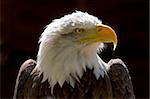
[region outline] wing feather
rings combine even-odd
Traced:
[[[36,66],[36,62],[34,60],[30,59],[26,61],[21,65],[16,81],[16,83],[14,93],[13,99],[14,97],[14,99],[18,97],[24,97],[24,91],[23,93],[25,85],[32,71],[35,67]]]
[[[134,92],[133,93],[133,88],[130,75],[129,76],[129,72],[126,66],[123,62],[122,60],[118,59],[113,59],[109,61],[108,66],[109,64],[108,74],[109,74],[112,86],[113,98],[126,99],[135,99]]]

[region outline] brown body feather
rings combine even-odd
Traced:
[[[53,95],[51,95],[51,89],[49,85],[48,81],[41,83],[43,76],[38,69],[35,69],[36,63],[35,61],[30,59],[31,60],[27,60],[21,67],[17,78],[16,83],[14,95],[14,99],[17,98],[23,98],[25,99],[30,98],[34,98],[47,99],[48,97],[51,98],[67,98],[69,99],[74,98],[78,99],[79,98],[90,98],[88,99],[97,98],[108,99],[112,98],[127,99],[133,99],[135,98],[134,95],[131,81],[129,73],[126,67],[124,67],[124,63],[121,60],[117,59],[112,60],[107,64],[111,67],[108,70],[108,76],[106,73],[104,77],[105,78],[101,77],[97,80],[94,74],[93,75],[93,70],[91,70],[87,69],[82,78],[81,80],[80,78],[80,82],[76,81],[75,88],[72,88],[69,84],[65,82],[63,86],[61,88],[58,83],[54,86]]]

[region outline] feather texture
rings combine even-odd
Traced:
[[[59,19],[54,20],[51,24],[48,25],[44,32],[43,32],[39,42],[40,42],[39,53],[38,51],[37,61],[37,65],[43,74],[43,80],[42,82],[48,79],[48,83],[49,82],[51,87],[52,87],[58,82],[61,87],[64,83],[66,80],[73,88],[75,83],[75,81],[71,78],[73,77],[77,79],[82,77],[84,71],[86,71],[86,67],[90,68],[88,69],[93,69],[94,67],[94,73],[97,78],[98,79],[100,75],[104,77],[104,72],[106,71],[104,65],[102,61],[97,55],[97,50],[102,48],[104,44],[100,43],[95,43],[90,45],[78,44],[77,44],[73,42],[69,39],[65,39],[60,35],[63,34],[67,34],[72,33],[73,29],[78,28],[82,28],[86,29],[90,28],[95,27],[96,24],[101,24],[101,21],[97,18],[87,13],[83,13],[83,12],[78,11],[72,14],[68,15],[67,15]]]
[[[43,78],[43,74],[44,73],[40,74],[40,70],[37,68],[35,68],[36,64],[36,62],[35,61],[30,59],[31,60],[27,60],[21,67],[16,81],[16,85],[14,95],[14,99],[18,98],[27,99],[35,98],[46,99],[56,98],[73,99],[81,99],[85,98],[92,99],[98,98],[103,99],[129,99],[135,99],[135,98],[131,81],[131,78],[127,69],[126,65],[119,59],[114,59],[110,61],[107,65],[110,68],[107,70],[108,76],[105,72],[104,77],[100,76],[98,80],[97,79],[93,73],[93,69],[91,70],[87,68],[86,67],[86,72],[84,72],[82,78],[78,80],[80,80],[80,82],[76,82],[73,89],[69,83],[65,82],[61,87],[57,82],[56,84],[53,88],[53,96],[51,93],[52,87],[49,87],[50,85],[48,81],[49,80],[47,80],[42,83],[41,82]],[[72,77],[71,79],[76,79]],[[120,73],[121,71],[121,75]]]

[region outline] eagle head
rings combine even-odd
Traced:
[[[65,81],[71,85],[73,88],[76,81],[79,81],[79,76],[81,79],[83,74],[86,69],[87,68],[91,69],[94,68],[93,74],[94,73],[97,79],[98,79],[100,75],[103,76],[105,72],[106,65],[105,64],[97,54],[97,50],[102,48],[103,43],[113,43],[115,50],[117,43],[117,38],[116,34],[112,28],[106,25],[102,24],[101,20],[98,19],[98,18],[87,13],[85,12],[77,11],[70,14],[64,16],[59,19],[57,19],[53,20],[46,28],[42,34],[39,41],[40,44],[38,53],[37,58],[37,66],[43,74],[43,81],[44,81],[48,79],[50,85],[52,89],[56,83],[60,83],[59,84],[61,87]]]

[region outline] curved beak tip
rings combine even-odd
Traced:
[[[115,50],[117,46],[117,36],[115,32],[110,26],[105,25],[101,24],[103,25],[98,25],[97,28],[102,30],[100,32],[99,30],[99,35],[103,38],[103,42],[112,42],[114,46],[113,45],[113,50]]]

